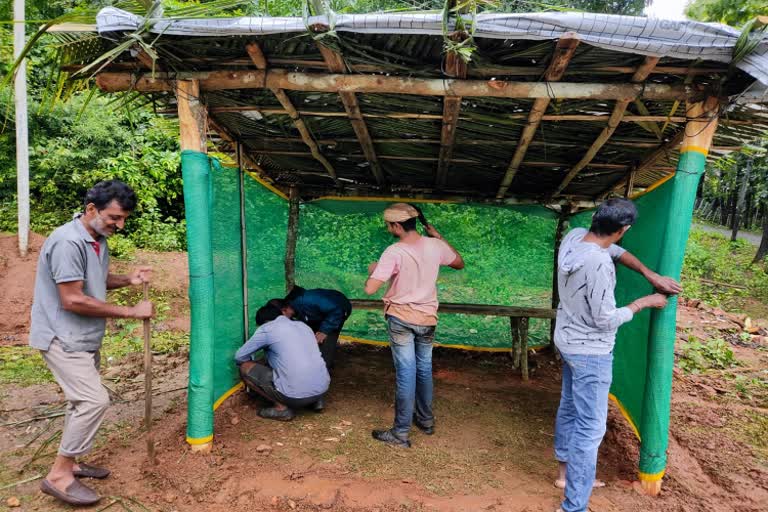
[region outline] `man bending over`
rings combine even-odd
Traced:
[[[586,512],[595,480],[597,453],[606,428],[609,389],[612,381],[612,367],[615,336],[619,326],[632,320],[633,315],[646,308],[664,308],[667,303],[666,295],[677,294],[682,290],[678,282],[651,271],[632,255],[616,245],[635,221],[638,212],[631,200],[610,199],[599,206],[593,217],[590,229],[577,228],[570,231],[561,244],[558,256],[558,285],[560,300],[556,322],[555,343],[563,358],[561,399],[557,415],[555,433],[555,451],[560,473],[556,486],[565,488],[565,498],[558,512]],[[614,292],[616,281],[614,260],[642,274],[658,292],[638,299],[621,308],[616,307]]]
[[[275,405],[260,409],[258,413],[263,418],[285,421],[294,419],[296,409],[310,406],[321,401],[330,384],[330,378],[324,362],[322,358],[312,329],[302,322],[292,320],[277,307],[269,303],[257,311],[256,322],[259,327],[253,335],[235,354],[235,360],[239,366],[242,379],[250,389]],[[266,352],[267,365],[251,360],[251,356],[262,348]]]

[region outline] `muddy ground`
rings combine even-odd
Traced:
[[[370,430],[391,423],[394,375],[388,350],[350,344],[342,347],[325,413],[305,412],[289,423],[270,422],[255,415],[259,404],[238,392],[216,411],[216,440],[212,454],[191,454],[184,441],[186,414],[184,387],[188,370],[185,351],[155,357],[153,428],[160,464],[151,467],[147,462],[142,421],[144,411],[141,357],[138,353],[105,365],[103,373],[114,400],[90,461],[110,467],[114,474],[105,481],[91,482],[105,498],[99,505],[84,510],[219,511],[259,510],[418,511],[554,511],[561,493],[551,485],[556,471],[552,459],[553,421],[559,394],[559,368],[549,353],[533,357],[533,379],[524,385],[505,355],[435,350],[435,373],[437,434],[429,437],[415,431],[412,450],[392,449],[370,440]],[[751,379],[765,379],[768,357],[764,336],[744,334],[743,319],[696,304],[680,307],[678,332],[681,338],[721,336],[728,340],[742,366],[696,375],[675,371],[668,472],[659,498],[642,497],[634,489],[639,443],[619,412],[612,408],[606,438],[601,448],[598,474],[608,485],[594,493],[590,508],[597,512],[630,511],[761,511],[768,510],[768,401]],[[4,383],[0,388],[0,511],[11,498],[19,499],[19,510],[53,511],[72,510],[37,492],[40,479],[52,459],[61,422],[62,397],[54,383],[23,387]],[[14,255],[12,237],[0,238],[0,346],[25,343],[36,250],[24,261]],[[135,264],[150,262],[159,269],[155,286],[166,291],[171,308],[179,313],[155,329],[185,329],[188,323],[184,301],[185,260],[183,255],[138,253]],[[39,248],[42,237],[34,237],[32,247]]]

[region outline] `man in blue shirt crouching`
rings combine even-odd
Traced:
[[[321,401],[330,384],[330,377],[320,353],[315,335],[311,328],[302,322],[292,320],[274,305],[268,304],[258,310],[255,321],[259,327],[253,335],[235,354],[235,360],[240,368],[240,374],[247,387],[268,401],[273,402],[273,406],[260,409],[258,415],[264,418],[290,422],[295,417],[295,409],[312,406]],[[253,354],[261,349],[265,352],[268,365],[251,360]]]

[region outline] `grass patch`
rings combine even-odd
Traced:
[[[694,336],[689,336],[689,340],[680,345],[679,355],[677,363],[679,367],[687,373],[700,373],[703,371],[711,369],[724,369],[739,365],[739,363],[729,345],[726,341],[721,338],[711,338],[704,340],[699,340]]]
[[[721,234],[692,229],[687,245],[682,277],[684,291],[683,296],[690,299],[699,299],[708,304],[730,311],[745,311],[749,309],[751,314],[762,317],[768,317],[768,271],[764,262],[753,265],[752,260],[757,249],[747,241],[739,240],[732,242]],[[701,279],[743,287],[743,289],[708,283]]]

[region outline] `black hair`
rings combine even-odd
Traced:
[[[638,214],[636,206],[630,200],[621,198],[613,198],[605,201],[599,205],[593,216],[590,231],[599,236],[606,236],[614,234],[625,226],[631,226],[636,220]]]
[[[137,200],[136,195],[132,188],[122,181],[116,180],[107,180],[96,183],[92,188],[87,191],[84,201],[84,208],[92,202],[98,211],[104,210],[112,201],[116,201],[122,210],[132,211],[136,208]]]
[[[406,232],[415,231],[417,224],[416,225],[417,220],[426,228],[428,224],[427,220],[421,209],[417,206],[413,204],[407,203],[417,211],[418,215],[419,216],[400,222],[395,223],[401,225]]]
[[[281,310],[287,306],[289,305],[287,301],[283,299],[279,298],[273,298],[268,301],[266,305],[269,306],[274,307]]]
[[[283,314],[280,309],[268,303],[257,311],[255,319],[257,325],[260,326],[277,318]]]
[[[306,290],[298,285],[294,285],[290,292],[286,295],[285,300],[285,301],[290,302],[297,298],[298,297],[304,294]]]

